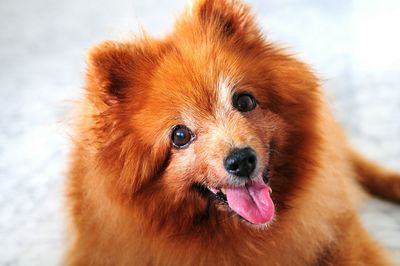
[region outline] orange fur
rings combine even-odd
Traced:
[[[389,265],[387,255],[367,233],[360,223],[357,213],[357,180],[370,191],[388,199],[399,201],[400,176],[382,169],[368,162],[350,148],[341,130],[330,113],[318,80],[308,67],[263,38],[246,5],[233,0],[200,0],[177,22],[175,31],[159,41],[147,36],[128,43],[106,42],[92,49],[88,57],[87,92],[77,119],[76,133],[67,186],[71,223],[71,244],[65,259],[65,265],[336,265]],[[241,220],[224,206],[208,199],[192,189],[194,183],[216,187],[224,185],[227,179],[221,162],[231,148],[250,145],[257,153],[261,168],[270,167],[270,183],[276,211],[274,220],[266,226],[255,226]],[[171,145],[171,127],[183,123],[196,133],[196,139],[185,149],[174,149]],[[258,106],[253,112],[241,113],[231,108],[230,97],[234,91],[247,91],[256,98]]]

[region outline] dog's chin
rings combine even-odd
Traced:
[[[275,216],[275,210],[274,205],[270,197],[272,190],[269,185],[269,181],[268,172],[267,172],[259,176],[240,185],[226,185],[218,188],[196,183],[194,183],[192,187],[194,191],[207,200],[212,203],[214,208],[218,209],[218,211],[223,211],[227,212],[230,219],[238,219],[253,227],[266,230],[273,221]]]

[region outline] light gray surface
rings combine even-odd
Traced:
[[[65,120],[74,100],[80,97],[84,70],[84,55],[87,48],[101,40],[125,37],[138,30],[139,22],[151,33],[159,36],[171,29],[174,17],[182,10],[185,1],[141,1],[136,0],[100,1],[0,0],[0,193],[0,265],[55,265],[59,262],[63,247],[62,187],[67,160],[68,138],[65,132]],[[330,1],[292,0],[253,0],[254,9],[268,37],[285,44],[292,51],[312,65],[322,78],[336,114],[346,127],[354,144],[371,158],[400,171],[400,51],[400,34],[398,28],[400,24],[400,1],[394,0],[373,1],[349,0]],[[386,246],[400,255],[400,207],[379,201],[364,203],[363,212],[364,220],[370,231]]]

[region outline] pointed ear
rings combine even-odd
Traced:
[[[255,38],[261,35],[248,6],[237,0],[198,0],[194,5],[191,11],[193,15],[198,17],[200,23],[206,26],[217,30],[219,34],[225,37],[230,37],[236,35],[247,38]]]
[[[109,106],[125,99],[131,90],[138,86],[142,86],[145,79],[144,75],[150,75],[150,70],[155,67],[151,65],[156,63],[154,48],[151,43],[137,42],[139,43],[123,43],[106,41],[90,49],[87,58],[88,71],[87,72],[87,89],[91,98],[100,99]]]
[[[147,38],[124,43],[107,41],[96,46],[89,51],[87,59],[88,68],[87,73],[87,97],[98,109],[89,112],[93,121],[89,127],[95,137],[88,139],[91,146],[96,147],[97,163],[99,168],[107,172],[112,178],[107,179],[111,190],[115,195],[123,193],[130,196],[145,184],[163,168],[167,155],[168,148],[161,143],[148,145],[141,142],[137,131],[126,118],[133,115],[131,106],[142,102],[143,98],[137,98],[136,101],[130,101],[143,91],[148,89],[153,72],[165,52],[171,47],[166,43]],[[122,108],[122,103],[130,103]],[[142,123],[136,126],[142,128]]]

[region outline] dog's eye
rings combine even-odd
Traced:
[[[173,146],[177,148],[183,148],[187,147],[194,138],[195,136],[193,132],[187,127],[183,125],[178,125],[173,128],[172,133],[171,139],[172,139]]]
[[[253,96],[247,93],[242,93],[244,94],[238,94],[234,95],[233,100],[233,104],[236,109],[241,112],[248,112],[254,110],[256,106],[256,102]]]

